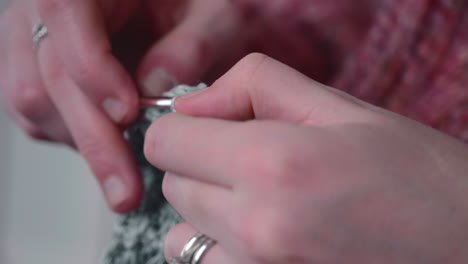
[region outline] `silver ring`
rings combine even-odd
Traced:
[[[204,242],[207,238],[206,236],[200,233],[198,233],[192,237],[187,243],[182,250],[180,254],[180,259],[184,262],[190,262],[194,253],[202,246]]]
[[[44,39],[48,34],[48,30],[46,26],[42,23],[40,23],[35,25],[34,26],[32,32],[32,37],[35,49],[39,49],[38,48],[42,39]]]
[[[183,248],[179,256],[181,257],[173,258],[168,262],[171,264],[199,264],[199,263],[206,252],[208,250],[217,242],[207,236],[200,233],[198,233],[192,237]]]
[[[207,241],[206,239],[204,242],[195,252],[192,257],[191,263],[189,264],[199,264],[199,263],[205,254],[216,242],[213,240],[207,237]]]
[[[175,108],[175,100],[176,100],[178,96],[174,96],[171,100],[171,103],[170,108],[171,112],[175,113],[177,112]]]

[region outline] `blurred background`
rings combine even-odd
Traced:
[[[9,119],[0,104],[0,264],[59,263],[77,264],[90,263],[98,263],[109,240],[114,217],[107,208],[96,183],[86,165],[80,156],[68,149],[54,145],[35,142],[27,138]],[[0,11],[5,7],[7,0],[0,0]]]

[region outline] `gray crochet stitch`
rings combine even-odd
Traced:
[[[143,146],[145,133],[151,123],[161,116],[170,112],[169,110],[154,107],[144,109],[140,119],[126,131],[126,136],[136,156],[139,167],[140,167],[145,189],[144,197],[139,208],[131,213],[119,216],[113,228],[113,237],[110,245],[103,259],[103,264],[165,264],[163,246],[164,237],[173,226],[182,220],[175,210],[169,205],[163,196],[161,186],[164,172],[148,163],[143,154]],[[162,95],[170,97],[180,96],[206,87],[203,83],[195,87],[181,85]]]

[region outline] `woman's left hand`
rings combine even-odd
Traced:
[[[167,171],[163,186],[165,196],[187,222],[176,226],[168,235],[166,241],[166,258],[177,257],[185,244],[196,232],[201,232],[216,240],[217,244],[205,254],[202,264],[223,263],[357,263],[468,263],[468,152],[463,143],[415,122],[367,104],[339,91],[320,85],[289,68],[262,55],[249,55],[211,87],[199,93],[176,99],[177,113],[169,114],[155,122],[148,132],[144,152],[152,164]]]

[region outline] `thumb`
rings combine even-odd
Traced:
[[[222,53],[233,52],[225,48],[228,43],[234,43],[237,33],[241,28],[242,20],[236,9],[231,8],[229,1],[209,1],[210,5],[206,6],[207,1],[203,1],[198,4],[193,3],[187,7],[186,16],[176,27],[154,45],[144,57],[138,71],[138,77],[141,91],[144,96],[156,96],[169,89],[179,83],[191,84],[195,84],[205,80],[204,79],[213,66],[218,63],[218,59],[225,57]]]
[[[243,59],[209,88],[178,98],[174,104],[177,111],[188,115],[233,120],[263,119],[280,120],[303,124],[319,125],[351,120],[360,118],[363,111],[369,108],[367,104],[343,92],[315,82],[292,68],[262,54],[251,54]]]

